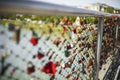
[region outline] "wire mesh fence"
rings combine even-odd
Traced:
[[[56,24],[52,22],[48,22],[42,21],[38,22],[34,21],[28,22],[22,21],[18,21],[17,26],[10,22],[15,22],[12,20],[5,20],[5,25],[1,25],[0,28],[0,55],[1,65],[0,63],[1,71],[1,77],[0,75],[1,80],[63,80],[93,80],[96,65],[95,62],[96,49],[97,35],[97,23],[88,23],[85,21],[80,21],[82,22],[77,21],[73,24],[67,24],[67,26],[64,19],[58,24]],[[103,44],[106,44],[102,46],[103,50],[101,51],[103,52],[102,56],[101,61],[106,61],[110,53],[109,52],[113,51],[114,45],[113,37],[114,29],[114,24],[111,25],[113,26],[105,25],[105,27],[103,36]],[[105,24],[110,23],[111,22],[106,22]],[[101,66],[102,66],[104,62],[102,62]],[[110,20],[113,22],[115,21]],[[110,47],[112,48],[107,48]]]

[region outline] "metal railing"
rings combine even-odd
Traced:
[[[0,2],[0,14],[3,15],[16,14],[20,14],[37,15],[52,16],[50,15],[55,16],[88,16],[99,17],[98,36],[97,41],[98,39],[97,44],[97,53],[96,57],[97,67],[96,71],[97,69],[96,75],[94,79],[97,80],[98,76],[99,69],[100,57],[101,49],[102,39],[103,29],[103,25],[104,17],[114,17],[119,18],[120,16],[120,15],[116,14],[112,14],[103,12],[95,11],[79,8],[67,6],[62,5],[58,5],[49,3],[46,3],[38,1],[29,1],[21,0],[17,1],[7,0],[3,0],[1,1]],[[117,35],[117,31],[116,29],[116,33]]]

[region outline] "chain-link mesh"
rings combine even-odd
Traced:
[[[97,28],[96,24],[90,23],[86,23],[85,21],[81,21],[78,26],[76,21],[76,23],[72,25],[64,24],[61,22],[60,24],[56,24],[52,22],[47,22],[43,21],[39,22],[33,21],[29,22],[21,21],[16,22],[18,24],[17,26],[10,22],[14,22],[13,20],[11,21],[5,20],[7,21],[3,21],[8,25],[1,25],[0,28],[0,53],[1,66],[0,64],[1,70],[1,80],[93,80],[95,68],[95,56],[96,52],[97,32]],[[101,57],[102,59],[100,60],[104,61],[110,56],[109,53],[112,53],[114,47],[113,40],[113,33],[114,27],[112,26],[107,25],[105,22],[103,38],[103,42],[102,51],[103,52]]]

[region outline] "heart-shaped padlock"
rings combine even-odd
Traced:
[[[56,64],[55,66],[54,62],[51,62],[51,61],[47,63],[44,67],[40,69],[41,72],[45,72],[47,74],[53,74],[53,76],[56,72]]]

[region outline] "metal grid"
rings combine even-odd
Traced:
[[[44,23],[44,22],[39,26],[35,26],[37,27],[37,31],[34,26],[33,30],[31,29],[24,29],[24,24],[23,26],[20,30],[20,39],[18,44],[17,41],[17,37],[15,37],[15,33],[18,31],[9,31],[8,28],[3,27],[5,26],[0,26],[1,30],[0,33],[0,39],[4,41],[4,48],[0,50],[1,52],[2,53],[6,53],[8,56],[5,58],[4,65],[5,66],[9,64],[10,64],[8,68],[5,72],[3,77],[2,75],[1,78],[3,80],[14,80],[12,79],[19,80],[31,80],[29,79],[38,80],[63,80],[61,79],[68,80],[93,80],[94,75],[95,57],[96,41],[97,33],[97,29],[96,25],[85,24],[84,26],[80,26],[78,27],[70,25],[60,25],[54,26],[54,24],[52,23]],[[51,61],[56,65],[56,70],[57,70],[53,77],[52,73],[41,72],[43,71],[39,70]],[[27,65],[30,60],[35,67],[35,72],[31,73],[32,74],[27,74],[27,69],[29,65]],[[30,41],[33,36],[35,38],[37,35],[38,43],[35,45],[33,45]],[[38,53],[40,53],[43,57],[39,56]],[[2,57],[3,54],[1,54]],[[12,72],[13,70],[13,74]]]
[[[100,69],[101,69],[103,64],[106,64],[108,61],[107,62],[108,58],[114,59],[113,58],[113,57],[115,54],[115,39],[116,31],[115,33],[116,29],[115,31],[117,25],[116,22],[116,20],[111,18],[111,19],[106,20],[104,25],[103,32],[102,45],[101,57],[100,66],[101,64]]]

